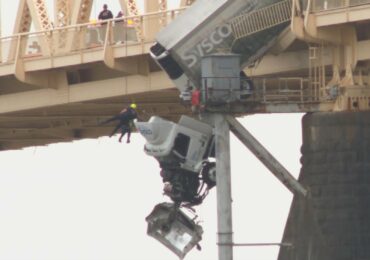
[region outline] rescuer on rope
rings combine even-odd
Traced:
[[[119,121],[119,122],[112,132],[109,137],[112,137],[120,128],[121,130],[121,135],[119,138],[119,142],[121,142],[124,135],[127,133],[127,143],[130,143],[131,130],[133,126],[133,120],[137,118],[137,114],[136,110],[137,106],[134,102],[129,107],[122,110],[119,114],[108,119],[102,122],[101,125],[106,124],[113,121]]]

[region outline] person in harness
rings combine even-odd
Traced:
[[[121,130],[121,135],[119,138],[119,142],[122,142],[122,139],[126,133],[127,135],[127,143],[130,143],[131,130],[133,126],[133,120],[137,118],[137,114],[136,110],[137,106],[136,104],[132,103],[129,107],[122,110],[119,114],[108,119],[102,122],[101,125],[109,123],[115,121],[120,121],[109,136],[110,137],[112,137],[120,128]]]

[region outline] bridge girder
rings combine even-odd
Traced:
[[[29,32],[29,31],[31,27],[32,19],[29,7],[26,0],[21,0],[19,3],[16,19],[13,32],[15,34],[20,33]]]
[[[139,104],[138,112],[142,120],[148,120],[151,115],[158,115],[167,119],[177,121],[180,115],[190,113],[188,109],[176,101],[178,94],[175,89],[165,89],[158,91],[152,91],[150,94],[146,93],[117,96],[111,98],[79,102],[44,108],[35,108],[31,110],[20,111],[5,115],[0,117],[0,150],[6,150],[17,149],[30,146],[43,145],[51,143],[66,142],[86,138],[96,138],[109,135],[114,128],[113,124],[100,126],[99,123],[117,113],[121,110],[124,105],[134,101]]]
[[[48,15],[46,6],[44,0],[20,0],[18,7],[18,11],[15,24],[14,33],[29,32],[32,21],[35,23],[36,30],[46,30],[51,29],[52,24]],[[94,0],[54,0],[54,27],[61,27],[73,24],[85,23],[89,21]],[[121,8],[126,16],[134,16],[139,15],[139,12],[136,0],[119,0]],[[159,5],[159,8],[155,11],[163,11],[167,10],[167,0],[158,0],[154,1],[152,0],[148,2],[154,3]],[[182,5],[189,5],[195,0],[181,0],[185,3]]]
[[[71,24],[78,24],[85,23],[89,22],[90,17],[93,3],[93,0],[74,0],[72,9],[71,16],[70,21],[71,19]]]
[[[32,21],[34,26],[37,31],[50,30],[52,27],[48,14],[45,2],[44,0],[20,0],[17,13],[13,32],[15,34],[22,33],[30,32]],[[13,60],[15,57],[17,51],[17,47],[18,43],[16,41],[12,41],[10,48],[8,59]],[[47,39],[44,37],[38,41],[43,52],[48,52],[48,44]],[[24,49],[26,41],[23,41],[22,45],[18,47]]]
[[[55,82],[56,86],[56,89],[41,89],[5,95],[0,95],[0,114],[14,112],[24,110],[30,110],[42,107],[49,107],[61,105],[66,105],[72,103],[85,102],[99,99],[110,98],[158,90],[173,88],[173,84],[164,72],[154,72],[145,77],[136,75],[86,83],[74,84],[73,87],[69,87],[64,84],[65,78],[60,78],[60,82]]]
[[[72,1],[70,0],[55,0],[54,3],[54,26],[57,27],[62,27],[67,26],[71,24],[71,19]]]

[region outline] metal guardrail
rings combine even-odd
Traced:
[[[273,27],[280,24],[287,22],[291,20],[291,0],[285,0],[269,6],[256,10],[252,12],[243,14],[238,16],[231,20],[231,24],[234,36],[238,39],[249,36],[250,35]]]
[[[266,103],[282,102],[291,103],[289,102],[300,103],[310,102],[315,100],[314,94],[308,83],[310,81],[306,78],[296,77],[282,77],[280,78],[257,78],[253,79],[255,91],[253,97],[255,101]]]
[[[16,58],[28,59],[44,57],[51,57],[62,56],[77,52],[83,52],[104,47],[106,42],[110,45],[138,45],[154,41],[155,32],[148,35],[143,35],[139,33],[144,26],[156,24],[158,29],[161,29],[160,21],[166,18],[169,23],[178,16],[186,7],[172,10],[147,14],[143,15],[126,17],[123,19],[113,19],[102,22],[98,21],[88,23],[50,29],[50,30],[17,34],[0,38],[0,66],[15,62]]]
[[[306,103],[320,101],[326,101],[330,99],[328,95],[322,95],[318,96],[318,94],[309,82],[309,79],[300,77],[294,77],[248,78],[213,78],[202,78],[202,87],[201,92],[203,103],[208,104],[226,103],[238,100],[249,102],[272,103]],[[240,88],[236,88],[236,81],[240,86]],[[216,79],[218,82],[214,83]]]
[[[322,11],[335,9],[351,7],[357,6],[365,4],[370,4],[370,0],[313,0],[312,7],[312,11]]]

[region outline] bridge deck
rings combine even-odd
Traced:
[[[103,26],[89,23],[37,32],[20,34],[1,38],[0,91],[0,149],[5,150],[25,147],[108,135],[113,126],[97,126],[100,121],[120,111],[124,105],[134,102],[138,103],[140,116],[144,120],[155,114],[175,121],[182,114],[189,113],[189,107],[182,105],[172,82],[151,59],[148,52],[154,41],[155,33],[143,33],[137,29],[148,23],[157,25],[156,30],[160,29],[164,16],[168,23],[185,9],[177,9],[168,11],[130,17],[124,21],[112,20]],[[309,79],[310,73],[308,65],[302,66],[296,60],[309,62],[307,45],[293,37],[291,41],[288,37],[281,37],[270,54],[252,69],[248,70],[249,74],[259,76],[255,81],[256,90],[250,100],[252,105],[242,105],[235,108],[236,113],[302,112],[332,111],[335,104],[328,96],[328,89],[312,88]],[[318,26],[335,26],[340,23],[352,23],[355,21],[338,18],[335,23],[331,18],[334,14],[343,16],[359,10],[370,8],[370,0],[365,5],[316,11]],[[368,54],[369,39],[361,36],[358,46],[359,61],[366,62]],[[361,22],[365,27],[370,19],[370,15],[361,14]],[[273,53],[278,49],[279,56]]]
[[[126,105],[136,101],[139,107],[140,118],[146,120],[155,113],[171,120],[178,120],[179,115],[189,112],[180,102],[177,91],[170,80],[150,58],[148,54],[149,47],[153,44],[154,37],[139,35],[135,21],[148,22],[156,22],[165,15],[168,22],[179,14],[183,9],[170,11],[131,17],[124,22],[114,18],[104,26],[90,23],[44,31],[20,34],[1,38],[0,93],[0,150],[17,149],[30,146],[70,141],[86,138],[95,138],[107,135],[112,131],[113,125],[98,126],[98,123],[117,113]]]

